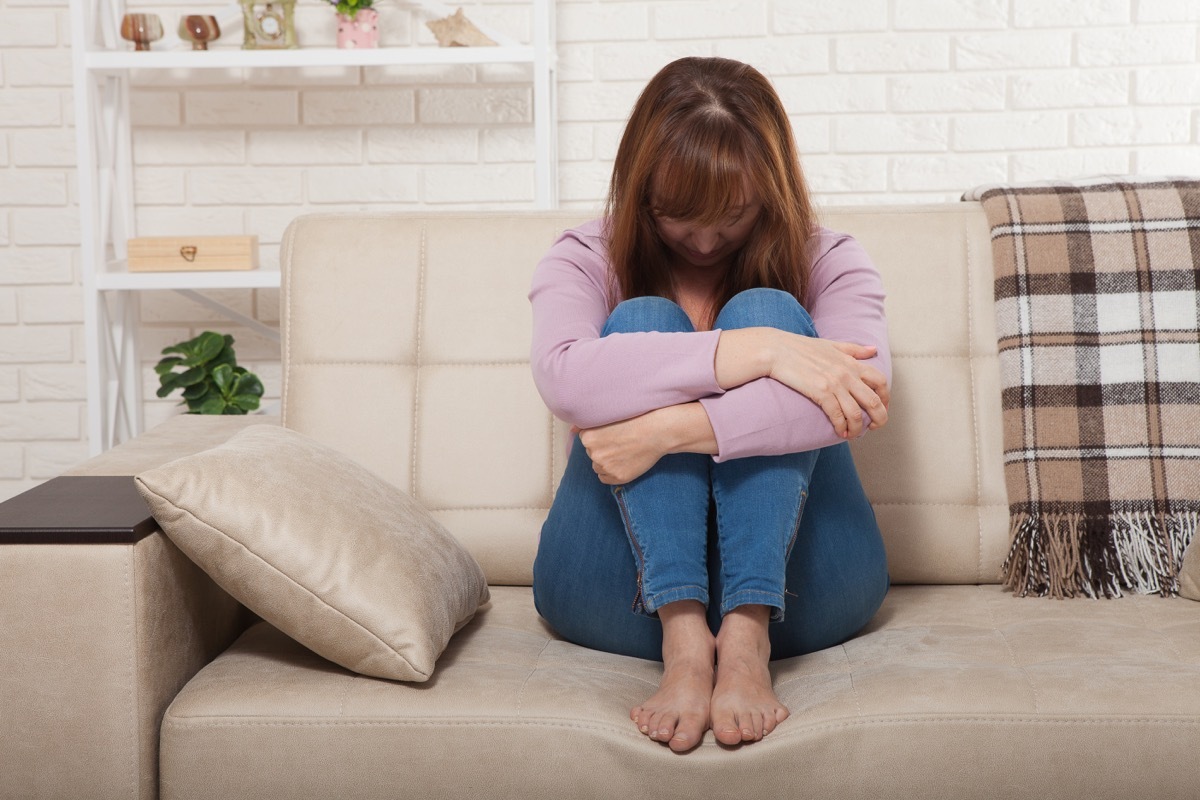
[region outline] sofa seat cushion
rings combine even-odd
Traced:
[[[870,627],[842,646],[773,664],[777,690],[793,715],[761,744],[725,749],[710,736],[693,752],[680,757],[634,730],[627,711],[652,693],[661,673],[659,664],[587,650],[556,639],[536,617],[528,587],[493,587],[492,601],[449,645],[433,678],[424,684],[401,684],[357,676],[317,657],[264,623],[256,626],[194,678],[168,709],[162,731],[163,798],[302,797],[376,798],[402,796],[560,798],[639,796],[694,798],[716,796],[845,798],[1046,796],[1059,798],[1194,797],[1194,764],[1200,733],[1200,605],[1184,600],[1136,596],[1111,601],[1016,599],[996,586],[894,587]]]

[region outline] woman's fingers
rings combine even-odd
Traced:
[[[657,435],[657,429],[647,423],[647,419],[656,412],[590,429],[580,430],[580,440],[593,464],[593,468],[601,482],[607,485],[617,485],[627,483],[635,479],[652,467],[665,452],[661,446],[661,437]]]
[[[862,345],[849,342],[843,342],[831,341],[830,344],[840,351],[856,359],[861,360],[872,358],[877,354],[878,348],[874,345]]]
[[[842,408],[846,421],[846,429],[844,436],[850,439],[856,438],[863,433],[863,412],[858,402],[850,391],[838,392],[837,398]]]
[[[829,382],[817,392],[819,398],[814,398],[826,413],[839,436],[852,439],[862,435],[864,427],[871,430],[879,429],[887,422],[890,397],[884,376],[876,370],[870,369],[862,373],[846,372],[837,380]]]
[[[855,438],[863,433],[863,428],[876,429],[886,424],[890,396],[885,375],[873,365],[864,362],[878,354],[877,346],[819,339],[795,334],[784,334],[774,340],[779,344],[774,351],[770,376],[807,397],[822,408],[838,435],[844,438]]]
[[[851,391],[858,408],[868,417],[868,429],[875,430],[886,424],[888,417],[888,410],[886,400],[877,392],[863,383]]]
[[[861,410],[869,419],[868,429],[873,430],[880,428],[887,422],[890,393],[886,377],[876,368],[862,364],[856,381],[850,381],[849,391]],[[859,360],[873,357],[877,352],[877,347],[858,345],[851,343],[833,343],[840,351]],[[851,436],[855,435],[852,429]]]
[[[837,435],[844,438],[847,436],[848,427],[846,415],[835,394],[830,393],[825,395],[816,401],[830,421]]]

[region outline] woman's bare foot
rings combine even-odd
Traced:
[[[770,608],[759,605],[739,606],[726,614],[716,640],[717,654],[717,676],[711,702],[711,726],[718,741],[730,745],[761,740],[789,715],[789,711],[774,694],[769,668],[770,646],[767,630]]]
[[[663,625],[663,650],[664,674],[658,691],[641,705],[631,710],[630,716],[641,732],[654,740],[667,743],[675,752],[684,752],[693,748],[699,743],[709,723],[710,700],[713,688],[715,642],[706,622],[704,607],[697,601],[679,601],[659,608],[659,615]]]

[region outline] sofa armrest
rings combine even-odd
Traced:
[[[39,541],[28,532],[0,543],[0,797],[157,797],[159,724],[166,707],[192,676],[230,644],[249,622],[250,613],[218,587],[151,523],[137,526],[131,520],[129,537],[98,543],[95,537],[59,530]],[[163,426],[69,471],[72,475],[127,475],[222,441],[247,422],[205,424],[192,418]]]

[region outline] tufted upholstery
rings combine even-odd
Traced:
[[[362,678],[323,661],[263,623],[254,626],[183,688],[162,721],[160,764],[164,797],[471,797],[568,798],[736,796],[822,798],[1195,797],[1194,755],[1200,744],[1200,606],[1184,600],[1057,601],[1013,598],[994,583],[1007,541],[987,232],[977,204],[831,211],[825,224],[857,235],[884,273],[895,364],[891,423],[853,446],[885,535],[896,585],[866,630],[842,646],[773,664],[776,686],[794,715],[761,744],[729,750],[710,738],[682,759],[634,731],[627,711],[652,693],[662,672],[658,664],[588,650],[557,639],[536,616],[527,585],[537,533],[562,466],[564,431],[543,408],[529,377],[527,288],[533,265],[560,230],[580,220],[569,215],[313,216],[294,222],[284,242],[285,424],[344,450],[424,501],[478,556],[494,586],[492,604],[454,639],[431,681],[415,686]]]
[[[709,741],[682,759],[636,732],[627,711],[653,692],[661,673],[658,664],[586,650],[554,639],[529,610],[529,591],[521,586],[495,589],[491,606],[453,640],[429,685],[394,684],[355,676],[319,659],[265,624],[257,626],[187,686],[170,709],[163,731],[163,777],[171,798],[306,796],[318,785],[331,796],[376,797],[399,785],[411,797],[613,798],[645,795],[681,799],[727,796],[825,798],[1156,798],[1194,798],[1194,755],[1200,739],[1200,616],[1191,602],[1134,596],[1117,601],[1061,601],[1014,598],[995,586],[897,586],[866,632],[839,647],[774,664],[775,686],[793,716],[762,743],[732,752]]]
[[[284,424],[340,449],[418,497],[475,553],[493,584],[528,584],[539,529],[563,466],[565,431],[541,404],[529,371],[530,315],[526,298],[534,265],[561,231],[586,219],[577,215],[523,213],[416,216],[331,214],[302,217],[289,228],[283,246]],[[895,363],[891,422],[854,445],[855,457],[884,532],[894,582],[972,583],[997,581],[1008,538],[1001,456],[998,373],[990,291],[990,247],[982,210],[977,203],[948,206],[836,211],[826,214],[825,225],[858,236],[883,273]]]

